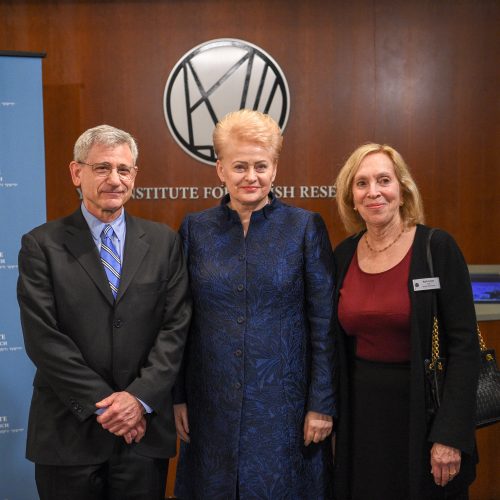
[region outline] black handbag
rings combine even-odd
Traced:
[[[476,428],[484,427],[500,421],[500,372],[497,367],[495,350],[487,348],[477,325],[477,333],[480,346],[480,360],[479,379],[477,391],[476,416]],[[429,389],[429,399],[427,410],[431,417],[435,414],[441,403],[442,392],[446,371],[446,358],[440,356],[439,335],[439,326],[437,316],[437,303],[436,294],[433,292],[433,330],[432,335],[431,358],[424,361],[425,368]],[[427,241],[427,259],[430,273],[432,278],[434,276],[430,243],[434,229],[430,229]]]

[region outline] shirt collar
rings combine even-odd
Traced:
[[[119,242],[123,245],[126,227],[125,222],[125,211],[123,208],[119,217],[111,222],[103,222],[88,211],[88,210],[82,201],[81,207],[82,213],[88,225],[94,239],[94,241],[99,241],[100,243],[101,234],[105,226],[110,224]]]

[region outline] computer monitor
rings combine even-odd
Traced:
[[[500,320],[500,265],[468,265],[469,269],[477,318],[479,321],[490,320]]]

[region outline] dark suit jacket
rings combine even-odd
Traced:
[[[27,458],[38,463],[53,465],[80,465],[104,462],[111,454],[117,437],[106,431],[96,422],[95,403],[115,391],[127,391],[148,404],[155,411],[147,416],[147,431],[141,442],[135,446],[137,452],[150,457],[163,458],[174,455],[176,438],[172,410],[171,392],[180,364],[190,317],[190,305],[186,268],[178,235],[165,225],[126,215],[126,233],[120,289],[115,303],[88,225],[79,209],[70,216],[44,224],[23,236],[19,260],[18,298],[26,350],[37,368],[28,428]]]
[[[477,457],[475,443],[475,403],[479,364],[479,345],[476,330],[476,319],[468,269],[459,247],[448,233],[438,229],[432,236],[431,249],[435,277],[439,276],[441,288],[437,293],[437,301],[440,330],[441,354],[449,358],[442,404],[435,418],[430,420],[426,411],[426,389],[424,360],[431,357],[432,313],[432,291],[414,292],[412,279],[430,277],[426,254],[428,227],[418,224],[413,244],[408,287],[411,303],[411,317],[410,434],[409,439],[410,459],[410,500],[443,498],[443,491],[450,493],[463,490],[474,480]],[[349,360],[354,350],[351,337],[347,336],[337,320],[336,328],[338,336],[340,410],[337,426],[334,484],[337,499],[344,500],[351,496],[348,487],[349,477],[350,428],[349,401]],[[463,453],[460,474],[444,488],[435,486],[430,473],[430,448],[434,441],[460,449]],[[335,303],[337,308],[342,284],[362,233],[343,241],[334,251],[337,284]]]

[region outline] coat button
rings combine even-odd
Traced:
[[[114,321],[113,326],[116,328],[120,328],[122,324],[122,321],[119,319],[118,319]]]
[[[234,384],[234,388],[236,389],[240,389],[241,387],[241,383],[238,382]]]
[[[242,316],[241,316],[237,318],[237,322],[238,324],[242,324],[245,320],[246,319]]]
[[[241,292],[242,291],[244,290],[244,286],[243,284],[239,284],[237,287],[237,290]]]
[[[239,260],[241,261],[245,260],[245,256],[244,254],[240,254],[239,256]]]
[[[238,349],[234,352],[234,353],[236,357],[241,357],[242,355],[242,350]]]

